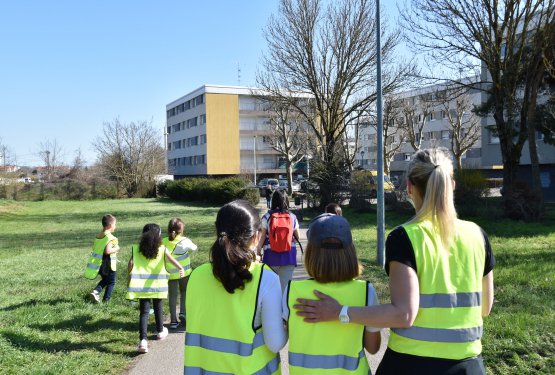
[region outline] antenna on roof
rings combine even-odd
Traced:
[[[237,62],[237,83],[239,87],[241,84],[241,70],[239,62]]]

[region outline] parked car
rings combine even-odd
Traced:
[[[351,181],[351,188],[359,191],[363,193],[368,193],[372,199],[377,197],[378,180],[377,179],[378,174],[377,171],[367,170],[361,170],[352,172]],[[386,174],[384,177],[384,194],[393,193],[395,189],[394,185]]]
[[[273,178],[265,178],[261,180],[260,180],[257,186],[260,190],[261,196],[264,196],[266,187],[268,184],[271,185],[273,190],[276,190],[279,186],[279,182],[277,179]]]

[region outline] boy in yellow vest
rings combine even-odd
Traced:
[[[89,279],[95,279],[99,273],[101,277],[101,280],[90,294],[90,298],[93,303],[100,303],[100,294],[105,287],[105,292],[103,298],[103,302],[109,302],[116,280],[116,269],[117,259],[116,254],[119,249],[118,240],[113,234],[116,229],[116,219],[113,215],[107,214],[102,217],[102,221],[103,231],[97,234],[93,246],[93,250],[88,261],[85,272],[85,277]]]

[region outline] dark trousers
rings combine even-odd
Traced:
[[[140,315],[139,328],[140,340],[147,339],[147,332],[149,317],[150,303],[151,299],[146,299],[142,298],[139,299],[140,309]],[[162,299],[152,299],[156,325],[157,332],[163,332],[163,308]]]
[[[102,302],[107,302],[110,300],[116,281],[116,272],[114,271],[110,271],[108,275],[101,276],[101,280],[97,285],[95,289],[99,294],[100,294],[105,287],[105,290]]]

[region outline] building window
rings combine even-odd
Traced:
[[[199,116],[200,120],[200,125],[202,125],[206,124],[206,114],[203,114]]]
[[[172,150],[171,145],[171,144],[169,141],[167,144],[167,150],[170,151]]]
[[[426,136],[428,140],[435,140],[435,135],[433,131],[429,131],[431,132],[428,132]]]
[[[206,134],[202,134],[201,136],[200,134],[200,144],[206,144]]]
[[[435,119],[434,116],[434,112],[431,112],[428,116],[428,120],[431,121]]]
[[[404,153],[404,161],[410,161],[411,159],[411,154],[409,153]]]
[[[167,126],[167,133],[170,134],[171,134],[171,126]]]
[[[447,140],[451,138],[450,131],[448,130],[442,130],[441,133],[441,137],[443,140]]]
[[[492,144],[499,144],[500,142],[497,132],[494,130],[490,129],[488,133],[489,133],[489,143]]]
[[[443,109],[441,112],[441,118],[444,119],[446,118],[446,113]]]

